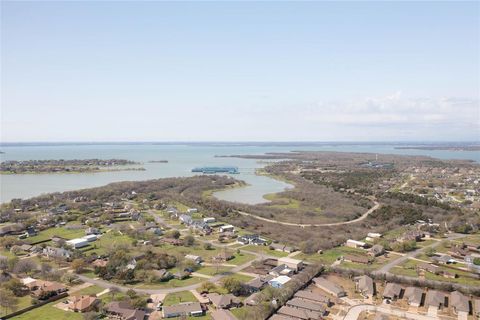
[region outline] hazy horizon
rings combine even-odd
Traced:
[[[1,142],[15,142],[196,141],[359,141],[478,141],[480,137],[480,30],[478,2],[61,2],[30,2],[2,1],[1,6]]]

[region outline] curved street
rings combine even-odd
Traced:
[[[314,224],[303,224],[279,221],[262,217],[249,213],[241,211],[238,211],[239,214],[250,217],[260,220],[275,224],[290,226],[301,227],[303,228],[308,227],[321,227],[336,226],[352,224],[363,220],[367,218],[369,214],[378,209],[382,205],[375,200],[371,200],[374,202],[374,206],[368,210],[361,216],[355,219],[347,221],[337,222],[332,223]]]

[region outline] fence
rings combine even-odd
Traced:
[[[34,305],[29,306],[20,310],[13,312],[2,317],[1,319],[9,319],[29,311],[42,306],[51,302],[59,300],[68,296],[68,292],[64,292],[64,293],[57,295],[54,296],[46,300],[42,301]]]

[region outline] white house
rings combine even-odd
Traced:
[[[235,232],[235,227],[232,225],[223,225],[225,226],[220,226],[219,230],[221,233],[226,232]]]
[[[200,256],[188,254],[186,256],[185,254],[185,259],[193,261],[197,264],[200,264],[202,262],[202,258]]]
[[[203,222],[206,223],[212,223],[216,221],[217,220],[213,217],[207,217],[203,219]]]
[[[287,276],[283,275],[282,275],[268,281],[269,285],[275,288],[282,288],[285,284],[291,280],[291,278]]]
[[[366,243],[365,242],[349,239],[348,239],[345,244],[347,247],[358,248],[364,248],[366,247]]]
[[[94,234],[89,234],[91,235],[87,235],[82,238],[83,239],[87,240],[88,242],[92,242],[97,240],[97,236]]]
[[[66,244],[67,245],[75,249],[84,247],[89,245],[89,241],[83,238],[78,238],[70,240],[69,240],[65,242]]]
[[[193,213],[197,213],[198,211],[198,209],[196,208],[189,208],[188,210],[187,208],[187,213],[191,213],[189,214]]]

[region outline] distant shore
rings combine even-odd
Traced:
[[[110,159],[106,160],[96,159],[83,159],[65,160],[61,159],[59,160],[38,160],[16,161],[5,161],[0,164],[0,174],[35,174],[58,173],[88,173],[114,171],[130,171],[145,170],[143,167],[130,167],[130,165],[138,165],[139,163],[123,159]]]

